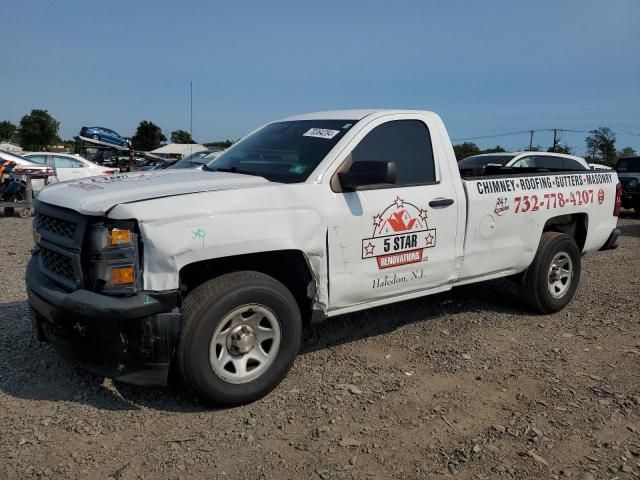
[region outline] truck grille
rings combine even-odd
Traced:
[[[83,269],[81,260],[84,237],[89,218],[72,210],[51,205],[39,201],[35,203],[36,213],[33,226],[39,237],[38,249],[40,258],[40,268],[42,272],[65,289],[74,290],[82,287],[84,283]]]
[[[43,267],[50,272],[74,283],[78,283],[80,279],[76,278],[73,261],[71,258],[65,255],[43,247],[41,247],[40,252]]]
[[[35,228],[39,231],[43,230],[68,238],[73,238],[76,232],[77,224],[72,222],[38,213],[36,213],[34,223],[35,221]]]

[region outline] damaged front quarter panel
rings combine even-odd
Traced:
[[[160,198],[118,205],[109,213],[109,217],[118,219],[135,218],[140,228],[143,244],[144,268],[144,290],[161,291],[178,289],[180,285],[180,272],[185,266],[199,262],[250,254],[286,251],[300,251],[305,259],[313,280],[305,287],[312,302],[313,320],[326,316],[328,301],[326,253],[326,222],[316,206],[320,204],[320,186],[310,185],[271,185],[237,190],[205,192],[166,198]]]

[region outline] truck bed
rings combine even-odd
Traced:
[[[487,170],[484,175],[464,177],[462,181],[466,195],[467,209],[463,264],[461,279],[492,272],[496,274],[517,273],[525,269],[533,259],[542,233],[549,222],[564,224],[569,228],[575,228],[571,222],[582,222],[585,227],[585,239],[580,247],[583,252],[598,250],[606,241],[618,219],[613,215],[617,177],[614,172],[576,171],[541,172],[536,169],[503,169]]]

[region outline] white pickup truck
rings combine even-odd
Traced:
[[[580,278],[581,254],[614,247],[621,192],[615,172],[493,168],[462,179],[445,126],[436,114],[423,111],[387,110],[354,110],[306,114],[271,123],[257,129],[200,171],[180,170],[96,177],[53,185],[41,193],[33,226],[36,246],[25,277],[37,335],[96,373],[135,384],[166,384],[172,371],[200,397],[215,404],[236,405],[254,401],[275,388],[295,361],[304,323],[448,290],[455,286],[510,276],[522,285],[523,304],[545,314],[561,310],[573,297]]]

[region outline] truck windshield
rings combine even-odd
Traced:
[[[203,169],[207,171],[222,171],[261,176],[271,181],[283,183],[295,183],[304,182],[328,153],[357,121],[353,120],[300,120],[271,123],[236,144],[220,156],[207,164]]]
[[[505,165],[517,155],[477,155],[468,157],[458,162],[459,167],[480,167],[485,166],[490,164],[497,165]]]
[[[623,158],[619,160],[616,166],[616,170],[619,172],[640,172],[640,157],[634,157],[630,158]]]

